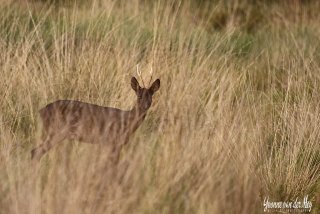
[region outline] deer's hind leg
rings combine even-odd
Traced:
[[[37,159],[35,160],[40,160],[42,156],[52,148],[52,147],[60,142],[61,142],[66,138],[66,134],[62,131],[60,132],[44,134],[43,135],[43,143],[38,146],[31,151],[31,156],[32,160]]]

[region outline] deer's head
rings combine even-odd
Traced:
[[[131,81],[131,85],[132,89],[136,92],[137,98],[137,103],[139,110],[143,111],[147,111],[150,107],[152,102],[152,97],[155,92],[160,89],[160,81],[159,79],[155,80],[149,88],[141,88],[136,78],[134,77],[132,77]]]

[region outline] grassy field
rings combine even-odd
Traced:
[[[320,212],[320,16],[320,4],[315,1],[292,1],[288,2],[266,1],[120,1],[55,1],[51,5],[45,1],[12,1],[1,1],[0,15],[0,213],[209,213],[263,213],[265,199],[272,201],[287,201],[302,200],[306,195],[312,203],[312,213]],[[39,143],[41,126],[37,111],[47,104],[58,99],[72,99],[129,110],[135,103],[135,95],[130,86],[131,76],[137,76],[136,69],[138,64],[145,83],[149,82],[151,69],[154,79],[161,78],[161,87],[154,97],[154,101],[143,124],[132,137],[131,142],[122,150],[120,164],[116,169],[108,168],[105,153],[102,146],[72,142],[65,142],[55,147],[38,163],[31,162],[30,150]]]

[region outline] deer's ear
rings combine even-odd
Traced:
[[[154,93],[159,90],[160,86],[160,80],[158,79],[154,81],[149,89],[149,91],[150,89],[152,93]]]
[[[138,91],[140,88],[139,84],[136,78],[134,77],[132,77],[131,80],[131,85],[132,89],[136,92],[138,92]]]

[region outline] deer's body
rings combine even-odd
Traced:
[[[131,85],[138,97],[136,105],[131,110],[127,111],[109,107],[105,107],[73,100],[59,100],[49,104],[40,110],[40,115],[43,126],[43,143],[32,151],[32,158],[40,159],[51,147],[66,139],[88,143],[99,144],[97,143],[106,144],[112,147],[116,157],[119,155],[119,148],[125,144],[128,143],[129,137],[142,123],[151,104],[153,93],[159,89],[160,85],[160,81],[156,80],[149,89],[141,88],[135,78],[132,78]]]
[[[80,141],[81,142],[97,144],[95,143],[116,143],[113,138],[119,139],[135,131],[141,123],[145,117],[146,112],[139,112],[136,107],[129,111],[125,111],[118,109],[109,107],[105,107],[73,100],[59,100],[48,105],[40,110],[40,115],[43,125],[44,131],[47,133],[52,133],[57,131],[62,133],[63,131],[67,139]]]

